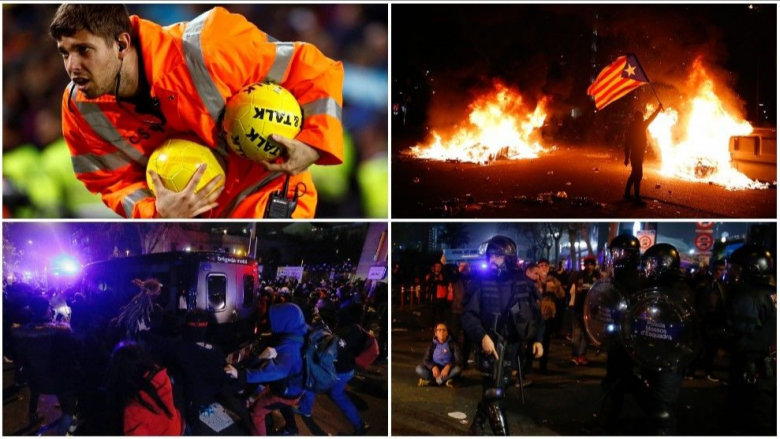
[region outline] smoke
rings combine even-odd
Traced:
[[[688,98],[692,88],[687,82],[697,58],[716,82],[716,92],[731,107],[743,115],[745,104],[734,90],[738,78],[733,59],[739,49],[734,43],[737,34],[754,32],[756,19],[748,15],[748,5],[603,5],[459,5],[428,7],[417,5],[394,12],[395,29],[406,29],[394,51],[400,49],[409,62],[432,67],[434,92],[429,109],[429,126],[446,127],[464,120],[473,97],[492,88],[493,81],[497,79],[520,91],[527,100],[535,102],[545,96],[551,97],[549,109],[553,114],[568,112],[574,107],[585,109],[592,107],[585,92],[592,78],[604,67],[626,52],[637,55],[665,106],[678,106]],[[639,103],[653,103],[656,99],[648,86],[634,92]],[[775,42],[770,39],[764,52],[774,57]],[[776,15],[775,5],[763,5],[763,14]]]
[[[690,79],[694,65],[699,61],[716,83],[716,92],[728,103],[744,113],[744,103],[731,89],[737,77],[722,67],[729,60],[724,30],[710,20],[715,11],[705,14],[703,8],[720,8],[723,13],[725,8],[713,5],[684,6],[652,5],[637,5],[611,9],[606,5],[599,29],[607,48],[624,47],[626,52],[632,52],[637,55],[661,100],[668,106],[679,106],[688,100],[693,89]]]
[[[494,90],[496,80],[519,92],[523,97],[523,110],[534,111],[537,102],[546,96],[561,97],[561,103],[572,93],[574,81],[573,77],[553,70],[558,66],[550,60],[550,54],[558,52],[566,44],[554,37],[561,31],[547,26],[539,26],[535,24],[554,22],[558,13],[544,8],[513,5],[464,6],[451,6],[446,12],[446,20],[439,18],[421,25],[422,39],[429,42],[436,50],[425,55],[425,62],[443,66],[435,71],[433,81],[429,84],[435,92],[431,98],[428,114],[428,125],[445,131],[464,121],[469,113],[469,106],[477,97]],[[575,28],[564,21],[558,20],[570,31]],[[448,35],[447,40],[439,40],[442,35]]]

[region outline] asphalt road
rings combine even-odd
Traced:
[[[48,436],[56,434],[56,421],[60,418],[61,414],[56,397],[51,395],[42,395],[39,405],[39,412],[43,418],[43,423],[32,428],[27,425],[28,413],[29,390],[25,387],[19,392],[10,392],[13,381],[13,366],[5,363],[3,373],[3,436],[34,435],[43,435]],[[367,434],[374,436],[387,436],[388,390],[388,367],[386,361],[372,366],[358,375],[351,381],[347,392],[365,420],[371,427]],[[299,429],[300,435],[315,435],[320,436],[346,434],[352,432],[352,427],[331,400],[326,396],[321,395],[317,397],[311,418],[307,419],[296,415],[296,423]],[[202,428],[211,435],[230,436],[249,435],[236,423],[217,433],[203,424]],[[277,413],[274,417],[275,426],[279,427],[283,426],[283,420]],[[47,430],[45,426],[52,426]]]
[[[642,195],[648,206],[639,208],[622,200],[623,190],[630,171],[614,151],[599,147],[575,148],[560,147],[533,160],[501,160],[485,166],[467,163],[454,163],[420,160],[394,155],[392,166],[392,218],[433,218],[444,217],[467,218],[775,218],[777,198],[776,185],[764,190],[746,190],[730,191],[719,185],[662,177],[657,163],[645,162]],[[556,194],[565,191],[566,199],[546,197],[544,202],[536,202],[540,194]]]
[[[392,435],[466,435],[481,393],[480,377],[473,368],[467,370],[456,388],[436,387],[418,388],[414,367],[421,362],[425,350],[432,339],[432,330],[426,327],[429,320],[427,307],[423,305],[409,310],[393,310],[392,359]],[[606,354],[597,354],[591,346],[588,352],[589,366],[575,366],[569,362],[570,348],[565,339],[553,339],[551,343],[551,356],[547,376],[533,371],[526,377],[534,382],[525,388],[525,405],[520,404],[520,391],[513,382],[505,397],[511,435],[558,435],[577,436],[594,434],[593,426],[601,393],[600,382],[605,372]],[[724,435],[719,421],[727,390],[718,384],[707,381],[700,374],[696,379],[684,382],[677,409],[679,435]],[[646,435],[644,414],[628,396],[616,433],[631,436]],[[468,417],[462,421],[449,416],[454,412],[461,412]],[[717,369],[716,374],[725,377],[725,369]],[[721,368],[725,366],[723,358],[717,362]]]

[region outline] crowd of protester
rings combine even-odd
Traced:
[[[401,302],[407,304],[423,304],[430,308],[428,325],[434,338],[416,369],[419,380],[418,385],[423,387],[435,384],[452,387],[462,370],[468,369],[473,345],[461,328],[461,316],[463,312],[463,300],[473,275],[470,263],[450,264],[435,262],[428,269],[428,273],[401,273],[397,266],[393,278],[399,280],[397,287]],[[600,354],[599,347],[592,344],[584,326],[584,310],[585,298],[590,287],[599,279],[607,277],[607,273],[600,268],[596,258],[591,256],[583,259],[583,265],[579,271],[565,268],[562,260],[553,268],[548,259],[542,258],[537,261],[526,261],[520,268],[520,273],[533,281],[535,297],[540,306],[545,328],[543,343],[544,353],[538,361],[538,373],[547,374],[551,339],[558,339],[570,344],[572,365],[589,366],[588,355]],[[727,299],[724,278],[726,267],[725,261],[717,260],[710,267],[702,266],[685,270],[685,281],[695,293],[695,310],[704,323],[702,334],[703,348],[686,373],[686,379],[692,379],[700,369],[707,381],[718,382],[726,379],[716,377],[713,366],[718,350],[717,341],[709,329],[721,324],[725,317]],[[526,355],[522,370],[523,378],[534,369],[534,355]],[[531,379],[517,380],[517,385],[530,385]]]
[[[304,347],[310,345],[312,333],[336,338],[338,347],[334,372],[339,380],[319,393],[326,393],[341,410],[353,429],[338,433],[363,435],[369,427],[345,392],[350,379],[374,362],[387,360],[387,284],[363,280],[278,278],[261,282],[254,312],[247,322],[251,330],[240,333],[248,338],[225,343],[224,330],[238,334],[238,329],[221,327],[210,312],[182,307],[163,309],[157,302],[162,286],[156,279],[135,280],[140,292],[120,310],[119,315],[106,316],[90,305],[91,300],[75,288],[46,290],[33,283],[3,281],[4,362],[14,364],[14,384],[4,393],[19,392],[29,387],[29,425],[34,428],[42,419],[38,412],[39,395],[55,395],[63,414],[57,424],[57,434],[118,435],[158,435],[213,434],[202,420],[211,414],[217,402],[238,416],[237,426],[246,434],[298,434],[298,428],[292,411],[311,419],[316,393],[303,384]],[[285,422],[274,426],[274,417],[266,416],[278,409]]]

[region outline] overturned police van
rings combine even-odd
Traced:
[[[154,279],[163,284],[155,301],[163,311],[164,326],[174,332],[181,316],[189,310],[200,309],[208,311],[216,324],[215,341],[231,344],[251,337],[252,326],[249,320],[255,311],[258,293],[258,266],[255,260],[218,253],[192,252],[166,252],[119,258],[88,264],[83,269],[79,289],[97,312],[97,318],[109,320],[117,316],[121,308],[132,300],[139,292],[139,287],[132,281]]]

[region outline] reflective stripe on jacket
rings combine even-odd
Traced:
[[[247,85],[262,81],[278,83],[288,89],[301,105],[304,116],[302,130],[296,139],[318,150],[321,156],[317,165],[341,164],[343,139],[341,120],[343,69],[341,63],[327,58],[312,45],[299,42],[280,42],[265,34],[241,16],[217,7],[188,22],[163,27],[135,16],[131,16],[132,34],[153,98],[164,118],[135,112],[133,103],[123,101],[119,105],[112,94],[90,99],[68,85],[63,96],[63,132],[71,152],[74,172],[91,192],[101,192],[105,204],[122,216],[148,218],[155,215],[154,199],[145,182],[146,163],[152,151],[167,138],[182,138],[209,146],[226,156],[226,188],[218,200],[219,206],[205,215],[212,217],[262,217],[269,194],[282,188],[283,177],[274,178],[260,190],[256,186],[270,175],[262,166],[231,153],[219,139],[219,119],[227,99]],[[290,178],[290,196],[298,187],[300,197],[293,217],[312,217],[316,206],[316,191],[308,171]]]

